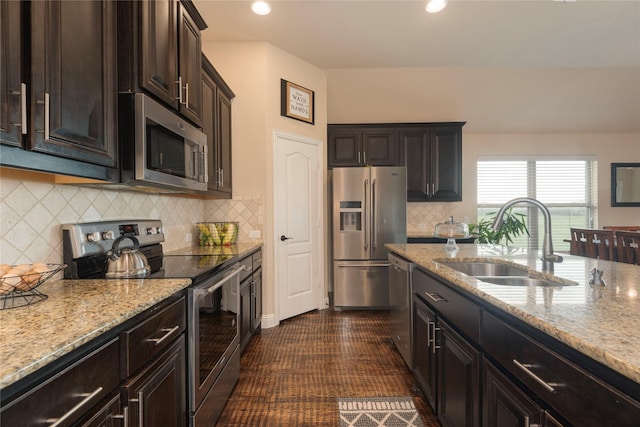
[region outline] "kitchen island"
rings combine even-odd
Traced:
[[[418,360],[413,368],[418,380],[428,396],[434,386],[431,402],[443,425],[459,425],[450,421],[451,409],[447,402],[465,401],[467,410],[463,419],[471,425],[493,425],[507,406],[513,419],[535,419],[546,425],[562,425],[566,422],[583,425],[596,425],[593,420],[606,414],[632,414],[618,425],[636,425],[640,418],[640,337],[639,285],[640,266],[566,255],[562,263],[555,263],[553,273],[543,272],[539,252],[501,246],[462,244],[455,257],[447,257],[442,245],[414,244],[386,244],[390,252],[414,263],[413,284],[415,353]],[[512,264],[528,270],[529,276],[559,282],[560,286],[524,286],[492,284],[446,266],[452,261]],[[431,353],[440,355],[435,370],[428,369],[429,356],[419,356],[422,346]],[[603,270],[605,285],[590,285],[593,268]],[[455,387],[466,390],[466,397],[452,394]],[[554,415],[567,420],[555,424],[549,421]]]

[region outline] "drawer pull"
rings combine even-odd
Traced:
[[[535,367],[535,365],[529,364],[523,364],[513,358],[513,363],[524,372],[539,384],[545,388],[548,392],[554,393],[555,391],[554,387],[562,385],[558,383],[548,383],[543,380],[531,371],[529,368]]]
[[[431,293],[425,292],[425,295],[435,302],[445,301],[446,302],[447,300],[441,296],[436,293]]]
[[[122,419],[123,421],[123,427],[127,427],[129,426],[128,413],[128,406],[125,406],[123,409],[123,414],[121,415],[113,415],[112,418],[115,419]]]
[[[77,396],[85,398],[77,404],[61,417],[56,419],[47,419],[46,422],[51,423],[49,427],[56,427],[64,423],[75,413],[88,403],[95,397],[103,391],[103,387],[99,387],[91,393],[82,393]]]
[[[169,329],[162,329],[160,330],[167,333],[160,338],[152,339],[148,339],[144,341],[150,342],[154,342],[155,347],[161,343],[161,342],[165,340],[170,336],[177,330],[181,327],[178,325],[174,327]]]

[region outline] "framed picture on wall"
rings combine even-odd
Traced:
[[[281,78],[281,115],[308,123],[313,124],[315,119],[314,110],[314,92],[311,90],[285,80]]]

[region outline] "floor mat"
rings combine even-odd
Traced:
[[[339,398],[338,402],[340,417],[340,427],[422,427],[424,426],[411,397],[372,397],[368,398]]]

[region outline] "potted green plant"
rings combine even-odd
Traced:
[[[499,244],[503,243],[507,245],[513,243],[513,238],[523,234],[530,235],[526,224],[526,215],[512,212],[512,208],[506,211],[504,215],[504,221],[502,227],[498,230],[493,230],[492,225],[496,216],[496,212],[490,213],[488,217],[482,219],[476,224],[469,224],[469,230],[471,235],[477,237],[479,243]]]

